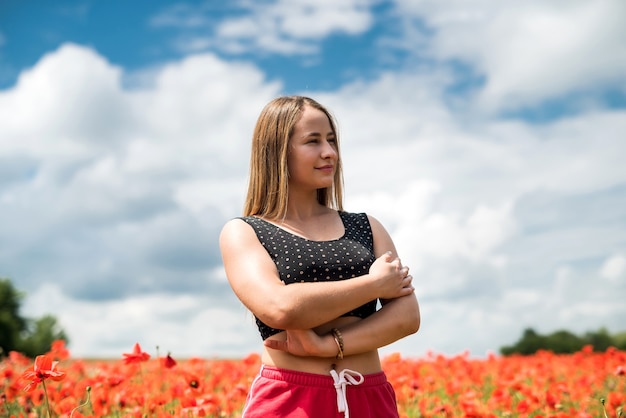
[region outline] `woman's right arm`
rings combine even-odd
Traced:
[[[281,329],[306,329],[313,328],[339,317],[346,312],[378,298],[385,299],[392,299],[411,294],[413,290],[406,272],[397,259],[392,259],[392,255],[383,255],[376,261],[377,267],[368,274],[349,280],[319,283],[298,283],[286,285],[281,281],[274,263],[250,226],[240,219],[234,219],[226,223],[220,235],[220,247],[227,278],[234,292],[241,301],[253,314],[270,327]]]

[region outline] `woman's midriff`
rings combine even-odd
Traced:
[[[377,350],[367,352],[359,354],[346,356],[341,360],[331,357],[327,358],[317,357],[305,357],[295,356],[289,353],[265,347],[261,357],[262,363],[269,366],[310,373],[328,375],[331,369],[341,370],[346,369],[357,371],[362,374],[370,374],[382,371],[379,355]],[[316,328],[316,332],[321,335],[325,334],[335,327],[341,328],[343,326],[360,320],[359,318],[353,317],[342,317]],[[284,340],[286,337],[284,331],[269,338]]]

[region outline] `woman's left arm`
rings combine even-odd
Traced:
[[[404,337],[417,332],[420,326],[420,316],[418,303],[415,295],[411,294],[388,301],[381,309],[364,319],[339,328],[342,335],[344,356],[359,354],[374,350],[392,343]],[[306,330],[286,330],[286,340],[282,341],[270,339],[264,340],[264,345],[270,348],[285,351],[297,356],[334,357],[338,354],[338,346],[331,331],[320,336],[312,329]]]
[[[346,337],[344,350],[346,355],[364,352],[387,345],[418,331],[421,319],[418,302],[414,292],[412,294],[395,299],[381,300],[382,306],[377,312],[361,321],[356,322],[340,330]],[[368,216],[373,236],[373,245],[376,257],[390,250],[393,256],[398,257],[394,243],[390,235],[380,222],[372,216]]]
[[[375,313],[364,319],[345,326],[340,329],[343,339],[344,347],[343,351],[345,355],[359,354],[380,348],[415,333],[419,330],[421,319],[417,299],[415,293],[388,301],[385,305]]]

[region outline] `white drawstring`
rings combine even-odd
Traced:
[[[338,373],[333,369],[329,372],[333,378],[335,387],[337,394],[337,403],[339,412],[344,412],[345,418],[349,418],[349,412],[346,395],[346,389],[347,385],[360,385],[364,380],[363,375],[358,372],[348,369],[343,369]],[[357,376],[359,380],[355,379]]]

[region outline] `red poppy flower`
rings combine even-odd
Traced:
[[[168,353],[166,357],[162,359],[162,362],[163,366],[169,369],[169,368],[173,368],[177,363],[174,358],[171,357],[170,353]]]
[[[195,389],[199,388],[200,384],[200,379],[194,374],[188,372],[183,374],[187,383],[190,387]]]
[[[59,360],[67,360],[70,356],[69,350],[66,348],[64,340],[56,340],[51,343],[51,348],[48,354],[52,355],[55,358]]]
[[[66,373],[58,370],[57,367],[58,361],[53,361],[51,356],[46,355],[41,355],[36,357],[33,369],[26,370],[22,375],[22,379],[30,381],[24,388],[25,392],[30,392],[34,390],[38,384],[49,378],[56,381],[60,381],[65,377]]]
[[[123,353],[124,359],[125,364],[138,363],[147,361],[151,357],[147,352],[142,352],[139,343],[135,343],[134,349],[132,353]]]

